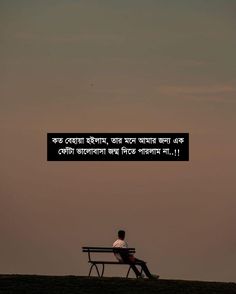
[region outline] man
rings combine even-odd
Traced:
[[[151,274],[145,262],[142,260],[136,258],[131,254],[124,252],[121,253],[114,253],[118,261],[128,263],[130,264],[132,269],[135,273],[138,278],[143,276],[141,274],[141,273],[136,266],[135,263],[138,262],[146,276],[151,279],[155,279],[159,277],[160,276],[155,276]],[[128,245],[126,241],[124,241],[125,237],[125,231],[123,230],[119,230],[118,233],[118,239],[113,243],[113,247],[126,248],[128,248]]]

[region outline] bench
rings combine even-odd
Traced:
[[[90,264],[89,277],[91,276],[92,270],[95,267],[98,277],[103,277],[105,266],[110,264],[115,265],[122,265],[126,264],[129,265],[128,271],[126,275],[126,278],[128,278],[130,272],[131,266],[131,263],[123,262],[117,261],[116,261],[96,260],[91,257],[93,253],[93,257],[98,254],[103,253],[107,253],[105,254],[112,253],[112,254],[117,253],[134,254],[135,252],[135,248],[129,248],[109,247],[82,247],[82,251],[86,253],[88,253],[88,263]],[[101,274],[99,271],[98,264],[102,266]],[[132,263],[133,264],[137,265],[141,265],[141,263],[139,262],[134,262],[136,263]],[[142,274],[142,269],[141,272]]]

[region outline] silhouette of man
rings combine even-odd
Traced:
[[[138,277],[142,277],[141,273],[136,266],[135,263],[138,262],[146,276],[151,279],[152,278],[158,278],[158,276],[155,276],[151,274],[146,264],[146,262],[135,257],[131,254],[127,252],[122,252],[118,253],[114,253],[114,254],[118,261],[122,262],[129,263],[132,269],[136,275]],[[128,248],[128,245],[126,241],[124,241],[125,237],[125,231],[123,230],[119,230],[118,233],[118,239],[113,243],[113,247],[126,248]]]

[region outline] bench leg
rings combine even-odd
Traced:
[[[106,265],[102,264],[102,270],[101,277],[103,277],[105,266]]]
[[[130,265],[127,273],[126,278],[128,278],[130,271],[131,267]]]
[[[90,268],[89,275],[90,278],[91,274],[91,273],[94,266],[95,266],[98,276],[100,277],[100,275],[97,265],[94,263],[93,263]]]
[[[88,276],[90,277],[92,270],[92,269],[94,265],[93,263],[90,267],[89,274]]]
[[[100,278],[100,274],[97,266],[95,263],[95,267],[98,275]]]

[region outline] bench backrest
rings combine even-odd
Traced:
[[[111,247],[82,247],[82,251],[86,253],[88,253],[88,257],[89,261],[91,261],[91,257],[90,254],[93,253],[123,253],[134,254],[135,252],[135,248],[129,248]]]

